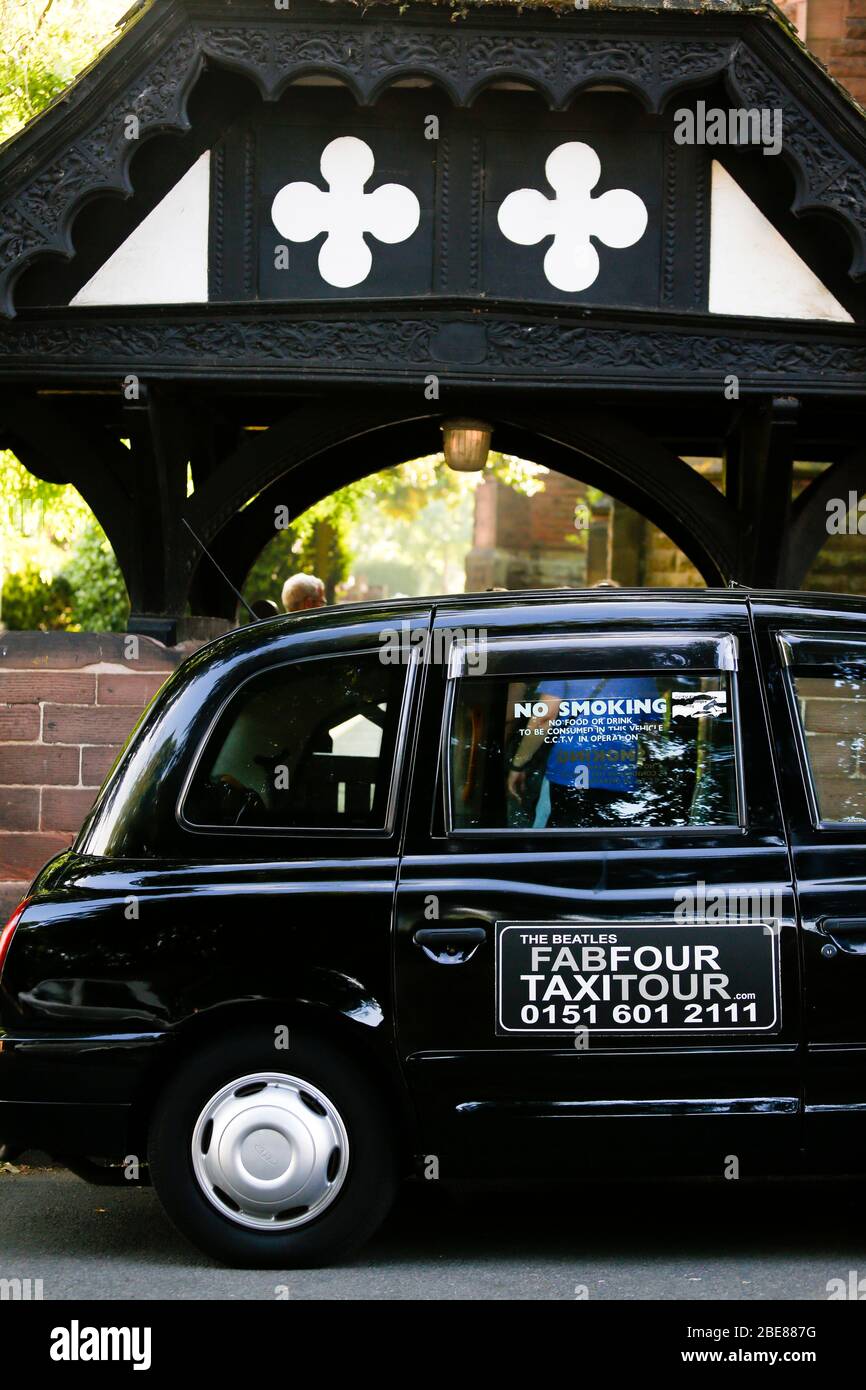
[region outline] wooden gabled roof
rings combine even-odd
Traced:
[[[13,315],[15,282],[39,257],[72,257],[75,218],[86,205],[104,194],[131,197],[130,161],[142,142],[166,132],[181,135],[190,129],[189,98],[204,70],[227,69],[251,79],[265,100],[273,101],[298,77],[315,73],[342,80],[361,104],[372,104],[385,87],[406,76],[424,74],[439,83],[456,105],[465,106],[492,80],[506,78],[527,82],[541,92],[552,108],[562,109],[587,86],[614,84],[634,92],[648,110],[660,110],[673,93],[719,77],[736,104],[781,108],[787,133],[783,154],[794,174],[793,213],[824,212],[845,227],[852,247],[851,277],[866,277],[866,122],[860,109],[807,52],[775,6],[732,0],[653,4],[591,0],[588,12],[557,0],[535,0],[522,4],[401,4],[386,2],[366,8],[336,0],[293,0],[289,10],[258,0],[144,0],[127,15],[116,41],[56,101],[0,149],[0,314]]]

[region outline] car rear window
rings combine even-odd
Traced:
[[[789,682],[801,746],[803,750],[815,821],[826,824],[863,823],[866,819],[866,639],[861,633],[782,633],[778,639]]]
[[[797,704],[819,817],[823,822],[866,822],[866,683],[856,678],[837,675],[793,674],[793,681]]]
[[[183,819],[196,827],[381,830],[388,828],[390,791],[406,667],[382,663],[378,651],[343,656],[312,658],[272,668],[248,680],[224,709],[198,758],[182,807]]]
[[[825,822],[866,822],[866,681],[852,675],[793,672],[792,680],[818,818]]]
[[[496,829],[566,830],[737,825],[739,818],[733,679],[728,671],[673,672],[656,670],[536,673],[526,679],[464,675],[457,683],[448,750],[448,797],[452,830]]]

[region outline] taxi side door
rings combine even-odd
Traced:
[[[799,971],[793,894],[749,617],[742,599],[709,602],[576,600],[510,606],[503,624],[484,632],[484,615],[467,610],[439,611],[433,629],[483,633],[484,670],[471,671],[472,647],[452,650],[450,662],[429,668],[397,894],[395,947],[398,1044],[429,1148],[452,1175],[566,1174],[595,1169],[657,1167],[722,1173],[732,1158],[749,1169],[784,1166],[799,1148]],[[693,727],[688,757],[709,756],[711,738],[724,748],[724,786],[702,811],[692,785],[688,814],[631,814],[626,803],[616,824],[553,828],[540,793],[531,823],[503,803],[502,783],[542,687],[566,680],[634,681],[639,676],[656,681],[666,703],[667,734],[657,751],[662,764],[686,739],[670,720],[675,693],[694,709],[726,691],[725,729],[707,713],[700,751]],[[583,1004],[609,978],[613,946],[650,966],[666,948],[715,951],[731,986],[726,998],[709,997],[663,1021],[652,996],[592,1015],[555,993],[535,1011],[524,992],[535,964],[543,976],[566,941],[607,953],[607,968],[596,969],[598,954],[557,972]],[[721,901],[724,916],[703,921]]]

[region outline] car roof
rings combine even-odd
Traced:
[[[196,659],[214,649],[233,655],[256,649],[261,643],[291,632],[318,632],[378,621],[384,625],[431,612],[437,621],[459,612],[462,622],[473,612],[493,623],[498,613],[504,620],[525,607],[554,608],[574,601],[619,609],[618,617],[629,616],[621,611],[647,602],[657,609],[660,604],[738,608],[748,606],[785,612],[825,612],[829,616],[866,615],[866,596],[793,590],[753,589],[738,584],[725,588],[623,588],[604,584],[588,588],[556,588],[477,592],[382,599],[334,605],[274,616],[242,625],[216,637],[195,652]]]

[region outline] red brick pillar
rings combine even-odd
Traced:
[[[590,587],[611,578],[609,567],[610,557],[609,531],[614,503],[609,496],[603,495],[592,503],[590,510],[588,535],[586,584]]]
[[[608,531],[608,577],[614,580],[622,587],[636,587],[643,583],[645,521],[641,515],[625,505],[612,501]]]
[[[192,646],[170,649],[151,639],[120,634],[0,632],[0,923],[22,895],[34,874],[46,860],[70,845],[108,770],[146,703]]]
[[[473,547],[466,559],[466,587],[469,592],[496,587],[511,589],[531,588],[579,587],[585,582],[588,509],[585,503],[586,488],[583,484],[561,474],[551,472],[544,476],[544,489],[530,498],[489,476],[476,491]]]

